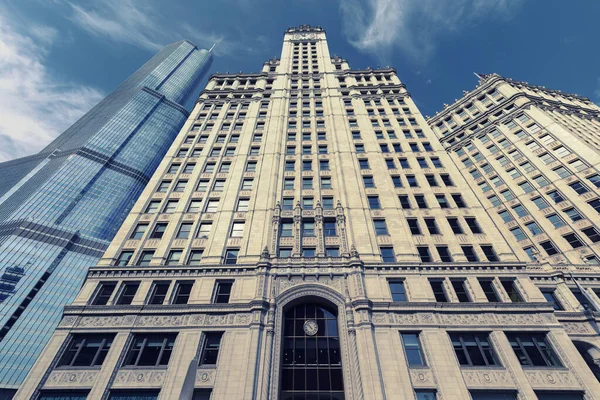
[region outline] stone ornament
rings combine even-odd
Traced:
[[[316,321],[311,319],[304,322],[303,329],[305,333],[309,336],[313,336],[317,334],[318,332],[318,326]]]

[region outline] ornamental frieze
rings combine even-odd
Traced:
[[[580,389],[581,387],[570,371],[525,371],[525,373],[529,382],[534,389],[546,389],[550,388],[557,389]]]
[[[550,324],[554,325],[558,325],[552,315],[542,314],[508,314],[476,313],[460,314],[456,313],[448,314],[424,312],[422,313],[389,313],[375,312],[372,316],[372,323],[376,325],[453,325],[476,326],[505,326],[518,325],[541,326]]]
[[[210,387],[214,386],[216,371],[215,369],[199,369],[196,373],[196,377],[195,382],[196,386],[201,386],[199,387],[206,386]]]
[[[99,371],[67,371],[53,370],[44,386],[45,388],[62,387],[92,387],[96,380]]]
[[[432,374],[431,370],[423,368],[416,369],[416,368],[409,369],[411,382],[413,386],[418,387],[425,387],[429,388],[435,385],[435,381]]]
[[[113,386],[117,388],[122,387],[130,388],[131,387],[162,387],[166,375],[166,371],[136,370],[122,370],[117,373]]]
[[[507,370],[498,370],[462,370],[462,374],[466,384],[470,388],[475,388],[488,387],[508,389],[515,389],[516,385],[512,378]]]

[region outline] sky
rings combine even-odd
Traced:
[[[600,53],[598,49],[600,1],[596,0],[192,0],[70,0],[0,0],[0,162],[36,153],[85,113],[165,45],[183,39],[189,39],[200,47],[208,48],[216,43],[215,58],[211,72],[258,72],[266,60],[280,56],[283,33],[288,27],[306,24],[322,26],[326,30],[330,53],[347,59],[353,68],[393,66],[423,114],[432,115],[476,85],[477,80],[473,73],[496,73],[515,79],[588,97],[600,105]]]

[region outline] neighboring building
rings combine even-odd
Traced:
[[[504,239],[504,227],[488,214],[469,175],[466,179],[429,127],[393,69],[350,70],[347,61],[330,55],[323,29],[305,26],[287,29],[280,59],[271,59],[258,74],[213,74],[186,124],[97,267],[90,268],[86,282],[15,398],[49,399],[69,394],[71,399],[124,399],[132,393],[145,399],[299,399],[357,400],[600,399],[599,369],[600,339],[595,321],[600,305],[600,275],[592,266],[579,263],[532,262],[519,247]],[[580,276],[584,289],[574,282]]]
[[[60,320],[63,306],[73,301],[83,282],[89,267],[96,264],[121,225],[187,118],[189,114],[183,106],[200,82],[212,61],[212,54],[187,41],[181,41],[165,47],[103,100],[38,154],[0,164],[0,398],[12,396],[39,355]]]

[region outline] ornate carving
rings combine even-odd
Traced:
[[[196,377],[195,381],[196,385],[201,386],[213,386],[214,384],[216,372],[214,369],[199,369],[196,373]]]
[[[525,373],[529,382],[534,389],[547,388],[550,386],[554,388],[567,389],[577,389],[581,388],[577,381],[570,371],[541,371],[525,371]]]
[[[92,387],[98,374],[98,371],[67,371],[53,370],[45,384],[45,387]]]
[[[409,369],[412,384],[416,387],[431,387],[435,385],[432,373],[429,369],[421,368],[417,369]]]
[[[82,317],[78,323],[78,327],[95,327],[118,326],[131,325],[135,320],[136,317],[132,315],[127,315],[125,316],[94,316]]]
[[[163,386],[166,371],[162,370],[155,371],[149,370],[122,370],[117,373],[114,384],[115,387],[140,387],[144,386],[159,387]]]
[[[509,373],[505,370],[472,370],[462,370],[463,377],[468,387],[491,387],[512,388],[516,388],[516,385]]]
[[[164,326],[168,325],[173,326],[177,326],[186,325],[187,319],[188,321],[188,316],[178,315],[163,315],[159,316],[139,316],[136,322],[136,325],[141,326]]]

